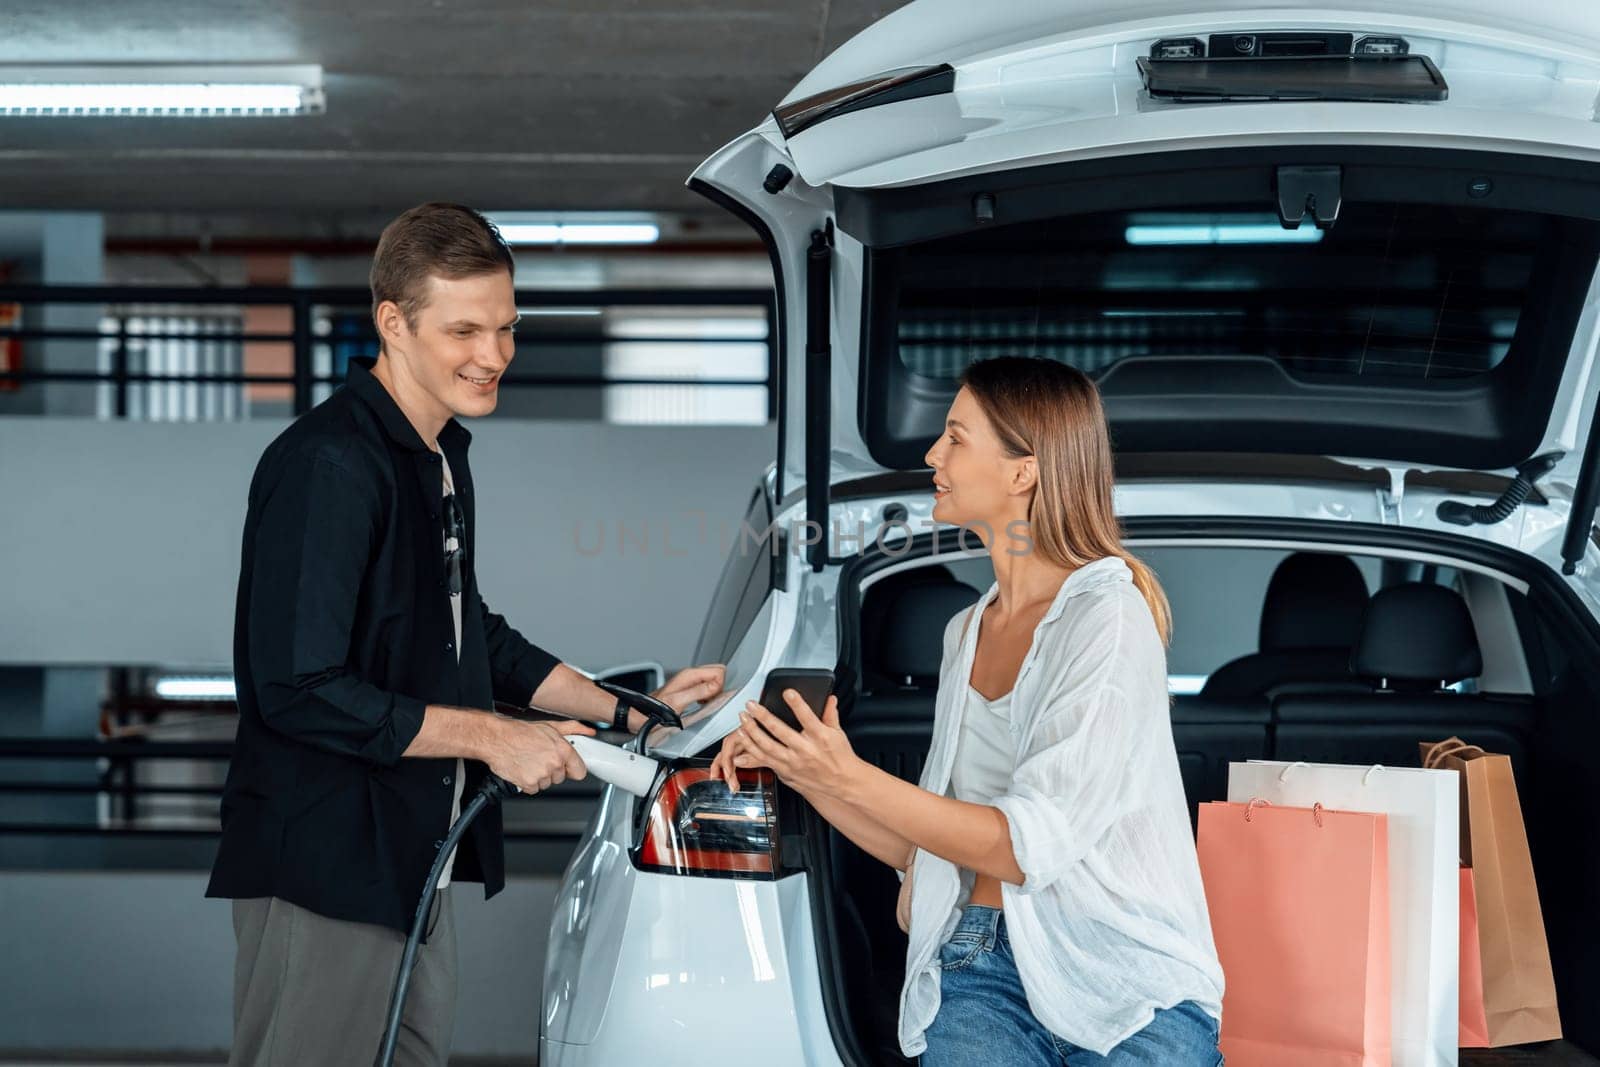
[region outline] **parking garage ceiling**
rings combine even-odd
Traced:
[[[424,199],[455,199],[494,209],[615,209],[708,210],[682,183],[708,153],[754,124],[822,57],[904,0],[297,0],[275,3],[237,0],[14,0],[0,39],[0,63],[321,64],[328,105],[324,115],[264,118],[0,118],[0,204],[12,209],[97,210],[156,228],[183,229],[183,219],[230,215],[255,228],[322,234],[365,230],[367,221]]]

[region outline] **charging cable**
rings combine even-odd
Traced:
[[[518,788],[491,773],[446,835],[430,871],[420,899],[392,992],[384,1038],[377,1061],[378,1067],[392,1067],[407,991],[422,936],[443,869],[464,832],[489,804],[497,802],[504,797],[520,793]]]
[[[422,936],[443,869],[465,831],[487,806],[521,791],[492,772],[453,825],[442,842],[422,892],[391,995],[386,1028],[376,1067],[392,1067],[407,991]],[[645,735],[656,725],[682,726],[681,718],[671,706],[650,696],[603,681],[596,685],[643,713],[648,721],[638,734],[638,755],[625,753],[587,736],[567,737],[597,777],[637,795],[643,795],[658,769],[656,762],[643,755]]]

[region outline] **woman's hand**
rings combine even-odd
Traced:
[[[726,666],[721,664],[708,664],[682,669],[651,695],[681,713],[691,704],[708,700],[722,690],[726,674]]]
[[[681,669],[659,689],[649,694],[671,707],[681,715],[691,704],[708,702],[722,691],[726,676],[726,666],[721,664],[709,664]],[[631,710],[628,719],[628,731],[636,734],[649,721],[639,710]]]
[[[915,853],[914,850],[904,869],[904,876],[899,889],[896,906],[896,916],[897,924],[903,933],[910,934],[912,897],[914,890],[914,873]]]
[[[732,736],[740,739],[732,760],[734,768],[768,766],[789,786],[804,794],[836,788],[861,765],[839,723],[837,697],[829,696],[820,719],[795,689],[786,689],[782,695],[786,703],[794,712],[802,730],[795,731],[758,702],[750,701],[741,715],[741,726]]]
[[[735,759],[748,751],[738,730],[724,738],[722,745],[710,768],[710,775],[713,780],[720,779],[725,783],[730,792],[738,792],[740,787],[735,770]],[[741,766],[760,766],[760,764],[744,764]]]

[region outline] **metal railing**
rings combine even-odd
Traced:
[[[336,386],[344,381],[333,352],[358,348],[375,355],[378,337],[370,321],[370,291],[357,288],[60,286],[0,285],[0,303],[22,305],[24,326],[0,327],[0,341],[97,343],[106,357],[96,370],[9,369],[0,361],[0,387],[36,383],[97,383],[111,387],[110,417],[128,418],[131,388],[138,385],[286,386],[292,390],[292,413],[299,415],[313,407],[317,386]],[[604,290],[525,290],[516,292],[517,307],[536,311],[580,305],[613,314],[624,309],[728,309],[764,321],[763,336],[640,335],[520,327],[518,349],[552,349],[624,343],[631,345],[766,345],[765,375],[743,377],[639,375],[620,377],[588,372],[549,373],[547,360],[539,360],[540,373],[507,373],[501,384],[514,388],[603,388],[621,386],[765,386],[768,421],[775,420],[778,347],[775,298],[771,289],[612,289]],[[292,354],[289,371],[277,373],[190,370],[153,372],[132,366],[135,349],[150,342],[193,343],[228,346],[241,353],[246,345],[286,345]],[[289,310],[289,330],[215,329],[163,329],[147,323],[173,317],[161,307],[218,309],[280,308]],[[31,309],[61,305],[102,309],[99,328],[27,325]]]
[[[214,838],[220,831],[220,803],[224,770],[235,752],[236,706],[232,700],[176,701],[130,695],[127,668],[112,671],[111,692],[101,709],[100,737],[0,737],[0,841],[7,837]],[[595,779],[565,783],[545,793],[519,798],[507,808],[505,827],[507,839],[558,844],[575,844],[601,788]],[[542,720],[542,714],[497,703],[497,712],[513,717]],[[20,797],[46,798],[40,803],[19,805],[31,809],[32,819],[17,818]],[[94,810],[73,801],[74,796],[95,798]],[[87,764],[93,771],[79,773],[66,768]],[[196,738],[191,735],[224,733],[228,735]]]
[[[49,797],[93,796],[107,803],[93,821],[0,818],[0,836],[175,838],[214,838],[220,833],[220,815],[205,820],[206,824],[175,825],[141,818],[141,803],[155,797],[221,798],[220,784],[171,785],[147,782],[144,773],[151,763],[170,761],[210,765],[225,764],[233,757],[233,742],[68,739],[0,737],[0,760],[25,762],[92,762],[98,764],[94,781],[48,781],[8,775],[0,779],[0,797],[35,795]],[[518,798],[506,819],[505,836],[509,839],[567,844],[576,843],[600,787],[593,781],[567,783],[535,796]],[[522,819],[514,809],[534,805],[539,812]]]

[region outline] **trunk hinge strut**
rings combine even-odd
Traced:
[[[1570,576],[1575,574],[1584,556],[1593,531],[1596,508],[1600,501],[1600,427],[1593,427],[1590,432],[1574,489],[1570,512],[1562,547],[1562,574]]]
[[[806,262],[805,470],[807,531],[817,538],[807,546],[807,557],[813,571],[818,573],[824,568],[829,552],[829,506],[831,442],[831,359],[830,323],[831,315],[831,265],[833,226],[830,218],[824,228],[813,232]]]

